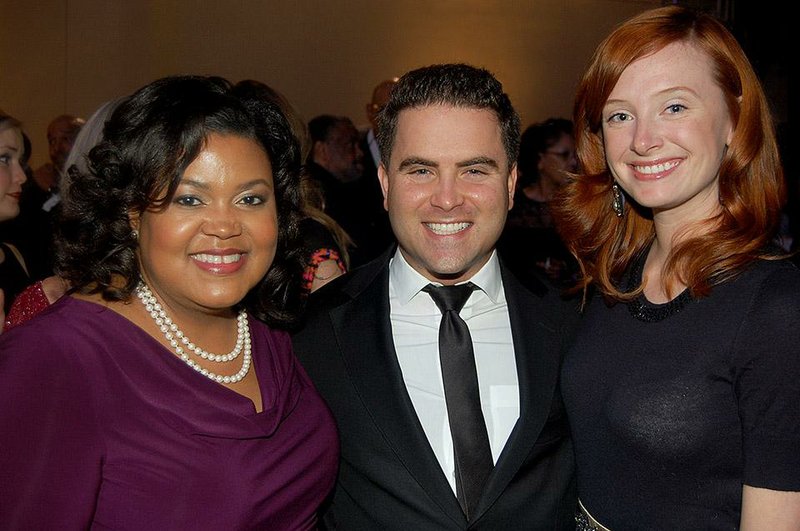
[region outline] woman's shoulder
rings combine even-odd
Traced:
[[[28,320],[20,324],[1,336],[18,336],[27,344],[46,349],[55,345],[59,351],[65,346],[72,347],[100,340],[105,337],[118,337],[127,325],[135,326],[108,307],[66,295],[45,308]]]
[[[765,291],[773,295],[785,294],[791,297],[795,297],[800,294],[800,269],[789,259],[762,259],[754,262],[743,276],[743,281],[759,291]],[[800,297],[796,298],[800,304]]]
[[[5,376],[22,379],[35,374],[35,378],[52,383],[91,379],[94,372],[100,370],[97,364],[90,361],[97,356],[97,349],[92,348],[101,334],[116,333],[117,328],[91,316],[92,308],[85,308],[86,304],[68,297],[64,297],[29,320],[3,333],[0,337],[0,366]]]
[[[745,297],[744,327],[740,330],[740,340],[755,350],[761,348],[753,342],[763,342],[762,347],[766,347],[770,350],[777,350],[779,344],[794,353],[800,340],[800,275],[800,270],[788,259],[760,260],[754,263],[742,276],[731,283],[730,289],[739,297]]]

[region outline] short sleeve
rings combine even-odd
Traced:
[[[90,386],[91,374],[84,369],[73,354],[71,343],[55,333],[41,327],[41,320],[18,327],[0,336],[0,521],[5,529],[86,529],[91,522],[100,483],[102,448]]]
[[[800,271],[789,267],[781,267],[766,278],[757,292],[738,336],[734,357],[735,375],[735,389],[742,426],[744,461],[744,483],[751,486],[777,490],[800,491]]]

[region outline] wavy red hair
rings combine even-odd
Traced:
[[[563,189],[553,206],[560,233],[581,265],[583,276],[579,286],[585,289],[593,283],[604,296],[613,300],[628,300],[637,293],[621,293],[617,283],[632,261],[648,248],[655,235],[650,211],[628,201],[623,217],[617,217],[611,207],[613,178],[607,166],[602,139],[602,108],[625,68],[638,59],[654,53],[674,42],[687,42],[711,57],[716,82],[723,92],[734,126],[733,139],[724,156],[719,171],[720,214],[704,222],[703,228],[673,248],[662,275],[665,280],[680,279],[696,298],[708,295],[712,287],[733,277],[755,259],[774,257],[766,248],[777,229],[785,196],[785,184],[772,120],[766,96],[746,55],[732,34],[714,17],[681,7],[671,6],[646,11],[619,25],[597,48],[579,85],[574,106],[576,146],[582,169]]]

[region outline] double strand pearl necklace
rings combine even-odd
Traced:
[[[164,335],[168,342],[183,361],[198,372],[214,381],[227,384],[239,382],[245,377],[249,370],[252,361],[250,328],[248,324],[246,311],[242,309],[237,318],[237,338],[236,345],[230,353],[220,355],[207,352],[190,341],[165,312],[162,307],[146,284],[142,280],[136,288],[137,295],[144,305],[146,310]],[[215,362],[224,362],[233,360],[242,352],[244,352],[242,366],[237,373],[229,376],[216,374],[204,368],[194,361],[184,349],[184,345],[191,352],[204,359]]]

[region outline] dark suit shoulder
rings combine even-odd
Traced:
[[[300,328],[295,335],[303,332],[307,325],[315,320],[326,316],[331,309],[338,307],[356,298],[383,274],[388,275],[388,262],[395,249],[389,249],[383,255],[368,263],[358,267],[339,277],[310,294],[306,306],[306,311]]]

